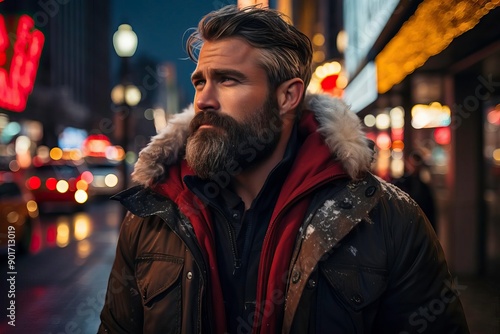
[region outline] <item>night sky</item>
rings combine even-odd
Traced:
[[[137,1],[129,0],[111,0],[112,17],[110,27],[113,33],[121,23],[129,23],[138,36],[138,47],[136,53],[131,60],[132,64],[146,58],[158,63],[173,62],[177,65],[177,84],[187,100],[191,100],[194,92],[190,80],[190,76],[195,67],[194,63],[188,59],[184,48],[185,34],[188,29],[195,27],[202,16],[211,11],[228,4],[233,4],[237,1],[223,0],[208,1],[204,0],[170,0],[166,1],[150,0]],[[112,80],[118,78],[118,57],[112,49],[110,53],[113,65]]]

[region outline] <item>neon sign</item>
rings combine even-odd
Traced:
[[[0,107],[11,111],[22,112],[26,106],[28,96],[32,91],[44,42],[44,34],[38,30],[34,29],[34,22],[32,18],[24,14],[19,18],[16,35],[16,39],[13,45],[13,53],[10,65],[7,62],[7,52],[9,45],[8,34],[4,18],[1,14],[0,17]]]

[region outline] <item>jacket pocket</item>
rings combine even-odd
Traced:
[[[328,261],[321,265],[321,270],[328,283],[333,289],[335,293],[345,305],[349,306],[353,311],[358,312],[377,301],[384,292],[387,286],[387,272],[383,269],[377,269],[365,267],[349,266],[344,266]]]
[[[179,278],[184,264],[184,259],[165,254],[147,253],[138,257],[135,262],[136,278],[138,286],[144,306],[154,302],[155,298],[160,299],[164,299],[166,294],[178,295],[178,300],[170,300],[170,302],[181,303],[180,282]]]

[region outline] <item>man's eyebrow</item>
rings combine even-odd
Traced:
[[[201,71],[197,71],[193,73],[192,73],[191,77],[191,81],[195,81],[198,80],[203,79],[203,73],[202,75]]]
[[[233,77],[240,80],[243,80],[247,78],[247,76],[241,72],[237,70],[231,69],[214,69],[211,74],[215,77],[223,77],[228,76]]]
[[[233,77],[239,80],[243,80],[247,79],[247,76],[241,72],[237,70],[231,69],[214,69],[209,71],[210,76],[217,78],[228,76]],[[191,76],[191,80],[193,81],[198,80],[206,78],[205,77],[201,71],[195,71]]]

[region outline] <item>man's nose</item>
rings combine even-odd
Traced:
[[[216,88],[214,85],[207,82],[202,89],[196,92],[195,97],[195,103],[196,111],[216,110],[220,110],[220,105]]]

